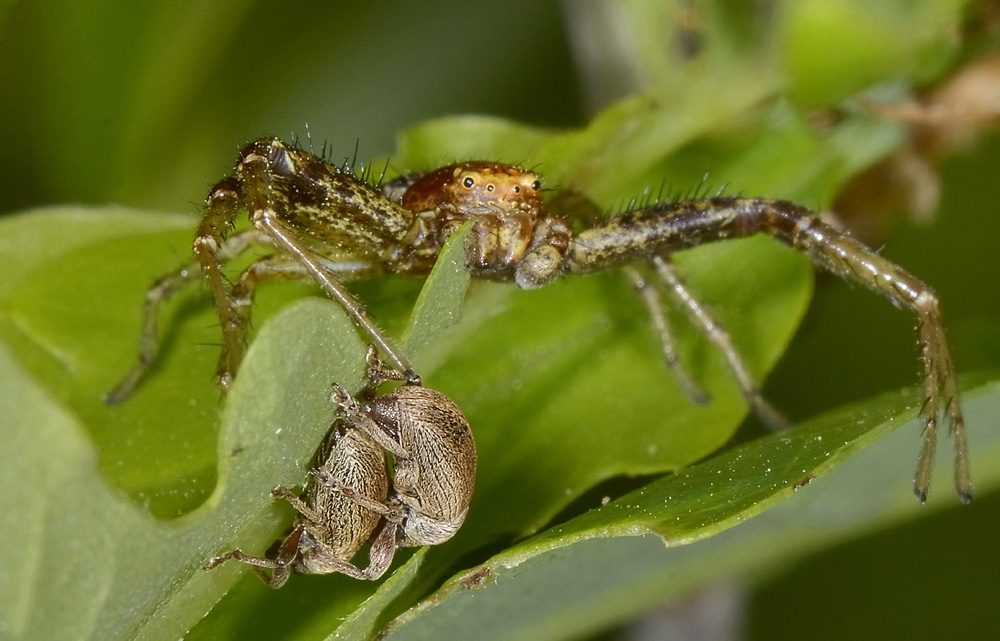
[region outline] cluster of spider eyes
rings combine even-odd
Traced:
[[[471,189],[475,187],[476,183],[475,179],[470,176],[463,178],[462,185],[468,189]],[[530,184],[530,188],[534,191],[539,191],[541,188],[541,184],[540,180],[535,180]],[[494,191],[496,187],[494,184],[490,183],[486,185],[486,190],[490,192]],[[520,193],[521,189],[519,185],[513,185],[512,190],[516,193]]]

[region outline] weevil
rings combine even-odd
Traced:
[[[226,561],[235,560],[252,565],[263,581],[275,589],[283,586],[292,570],[312,574],[342,573],[357,579],[377,580],[388,570],[397,548],[439,544],[451,538],[464,522],[475,483],[477,456],[471,428],[459,408],[449,397],[434,389],[408,383],[384,395],[375,394],[382,382],[405,380],[403,373],[382,364],[373,345],[367,352],[368,378],[359,400],[335,383],[331,398],[345,416],[336,429],[324,463],[314,473],[314,479],[304,501],[282,486],[271,493],[289,501],[300,514],[292,531],[281,543],[275,558],[250,556],[237,549],[211,559],[205,569],[211,569]],[[368,539],[383,517],[386,521],[369,549],[370,565],[362,571],[349,560]],[[394,455],[391,491],[386,468],[386,450]],[[273,569],[269,577],[264,568]]]
[[[407,382],[392,392],[364,401],[353,398],[342,386],[336,385],[330,399],[345,412],[348,423],[364,432],[393,455],[393,472],[389,500],[384,503],[359,495],[355,488],[343,485],[338,478],[322,469],[317,475],[317,482],[334,491],[339,491],[362,506],[385,517],[386,522],[370,548],[370,563],[359,578],[377,579],[388,569],[397,548],[440,544],[451,538],[459,529],[466,518],[475,483],[477,454],[470,426],[458,406],[447,396],[436,390]],[[404,374],[380,362],[373,346],[368,351],[369,387],[375,388],[383,382],[405,380]]]
[[[283,486],[273,489],[272,495],[286,500],[299,512],[292,531],[280,544],[276,555],[272,558],[247,555],[238,548],[211,559],[204,569],[212,569],[229,560],[250,564],[261,579],[272,588],[280,588],[288,579],[292,571],[308,574],[326,574],[340,572],[356,577],[358,571],[349,561],[362,545],[368,541],[381,520],[380,514],[365,507],[324,483],[313,481],[302,498]],[[370,501],[381,502],[387,498],[388,482],[384,450],[363,432],[338,422],[322,449],[325,456],[317,472]],[[264,568],[272,569],[270,577]]]

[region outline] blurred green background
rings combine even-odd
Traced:
[[[241,144],[262,135],[307,138],[334,150],[333,157],[377,158],[393,154],[397,131],[433,117],[478,112],[550,127],[580,127],[596,109],[623,95],[665,80],[697,52],[706,17],[732,21],[732,32],[776,37],[775,55],[783,56],[781,90],[796,106],[819,114],[877,82],[899,95],[939,81],[996,46],[991,3],[872,3],[810,0],[790,7],[781,2],[620,3],[625,12],[669,12],[670,38],[654,32],[635,36],[624,67],[605,48],[624,24],[602,20],[594,2],[404,3],[197,1],[162,3],[51,0],[0,3],[0,175],[4,175],[0,214],[48,204],[120,204],[138,208],[195,214],[209,186],[228,171]],[[795,558],[750,582],[742,625],[749,639],[836,638],[995,638],[1000,629],[995,606],[1000,599],[997,494],[830,549],[806,559]],[[1000,166],[1000,138],[984,134],[971,148],[941,164],[941,204],[933,221],[919,226],[904,215],[889,221],[885,254],[930,281],[940,294],[959,368],[964,372],[1000,367],[1000,265],[996,173]],[[914,381],[912,320],[869,294],[820,278],[813,306],[796,339],[766,384],[766,395],[797,420]],[[949,40],[897,24],[932,20],[935,10],[962,16]],[[604,634],[625,639],[636,627]]]

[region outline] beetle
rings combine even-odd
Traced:
[[[362,495],[327,470],[320,470],[316,475],[317,482],[332,491],[338,491],[365,508],[381,514],[386,520],[370,551],[370,564],[362,573],[362,578],[377,579],[388,569],[397,548],[440,544],[451,538],[465,521],[474,488],[477,460],[474,438],[468,422],[457,405],[447,396],[432,388],[406,383],[392,392],[364,402],[352,396],[341,386],[335,384],[331,398],[345,413],[347,422],[355,428],[363,431],[394,456],[390,499],[383,503]],[[379,362],[374,345],[368,350],[369,386],[373,389],[383,382],[405,380],[404,374]]]
[[[265,583],[274,588],[282,587],[292,570],[309,574],[342,573],[357,579],[377,580],[388,570],[397,548],[439,544],[451,538],[464,522],[474,488],[477,459],[472,430],[458,406],[442,392],[410,382],[382,396],[375,393],[383,382],[405,380],[404,374],[380,362],[375,346],[369,346],[367,357],[367,384],[358,396],[371,400],[359,400],[335,383],[330,400],[338,405],[343,415],[332,434],[324,463],[317,469],[304,501],[282,486],[272,491],[272,495],[288,500],[299,513],[291,533],[282,542],[275,558],[250,556],[237,549],[211,559],[204,569],[211,569],[231,559],[250,564]],[[362,571],[349,560],[368,539],[384,517],[385,522],[371,546],[369,566]],[[393,455],[392,494],[385,461],[387,451]],[[263,568],[274,570],[269,577]]]
[[[380,515],[323,483],[312,481],[302,498],[283,486],[276,487],[271,494],[286,500],[299,512],[292,531],[280,544],[274,558],[247,555],[238,548],[211,559],[204,569],[212,569],[229,560],[250,564],[261,579],[272,588],[280,588],[294,571],[307,574],[326,574],[338,572],[361,578],[358,571],[349,561],[362,545],[369,540],[381,519]],[[357,495],[374,502],[384,501],[389,490],[384,450],[364,433],[342,422],[335,425],[323,447],[324,459],[317,472],[352,490]],[[270,577],[264,568],[272,569]]]

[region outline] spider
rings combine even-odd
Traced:
[[[766,424],[780,428],[786,421],[766,402],[723,327],[697,299],[673,268],[671,253],[707,243],[764,233],[807,255],[819,267],[880,294],[917,315],[920,355],[923,363],[922,448],[914,481],[916,497],[926,500],[936,446],[939,415],[947,415],[955,445],[955,487],[962,502],[972,498],[965,429],[956,380],[935,292],[916,277],[820,220],[817,213],[790,201],[736,196],[719,196],[657,203],[605,219],[584,197],[566,192],[543,204],[540,175],[508,165],[481,161],[454,164],[423,174],[406,175],[376,188],[354,174],[272,137],[249,143],[238,156],[234,174],[213,186],[193,245],[196,260],[158,279],[147,292],[138,363],[106,397],[110,404],[127,399],[153,363],[158,350],[157,323],[160,303],[200,276],[206,279],[222,324],[223,342],[217,370],[219,386],[228,391],[241,362],[256,285],[267,280],[314,280],[347,312],[409,383],[421,381],[408,360],[343,285],[345,281],[387,274],[426,276],[449,235],[470,218],[476,219],[465,241],[465,268],[476,278],[513,282],[522,289],[538,288],[569,274],[586,274],[621,268],[648,309],[668,364],[692,399],[703,403],[705,396],[679,365],[657,285],[648,281],[633,264],[648,263],[668,292],[677,299],[699,330],[721,350],[746,399]],[[253,245],[272,246],[278,251],[253,262],[230,287],[220,267]],[[241,209],[248,211],[253,227],[238,233],[229,233]]]

